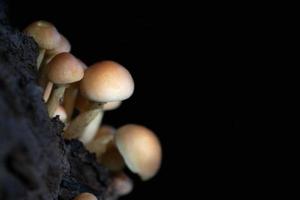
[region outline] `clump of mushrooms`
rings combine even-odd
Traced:
[[[112,175],[112,181],[110,187],[116,194],[120,196],[125,195],[131,192],[133,188],[132,180],[122,171],[126,165],[133,173],[137,173],[144,181],[151,179],[158,171],[161,165],[162,151],[158,137],[149,129],[141,125],[131,124],[125,125],[117,129],[107,125],[100,125],[105,111],[112,110],[118,108],[124,100],[128,99],[133,94],[134,88],[134,82],[128,70],[117,62],[111,61],[106,61],[98,62],[88,67],[81,61],[70,53],[71,49],[71,44],[63,35],[59,33],[53,24],[45,21],[36,21],[25,28],[24,32],[35,40],[39,46],[39,55],[37,59],[37,68],[39,71],[39,84],[44,90],[44,99],[48,108],[49,117],[59,116],[60,120],[65,123],[65,128],[64,139],[71,139],[76,138],[83,142],[88,151],[95,154],[98,162],[108,168]],[[90,193],[81,193],[73,199],[76,200],[97,200],[96,196]],[[75,110],[79,111],[76,116]]]

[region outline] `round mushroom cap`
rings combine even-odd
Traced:
[[[114,101],[121,101],[126,99],[130,97],[134,90],[134,82],[130,74],[127,69],[126,69],[121,65],[113,61],[102,61],[104,62],[99,62],[91,66],[86,70],[83,78],[80,84],[80,91],[83,96],[92,101],[104,103]]]
[[[33,37],[34,39],[38,44],[40,48],[45,49],[52,49],[58,46],[61,39],[60,37],[61,37],[59,33],[53,24],[49,23],[50,22],[39,20],[41,21],[38,21],[34,22],[25,28],[24,32],[29,36]]]
[[[137,173],[143,180],[147,180],[153,177],[157,173],[159,169],[161,164],[162,154],[161,146],[159,141],[156,135],[150,130],[144,127],[139,125],[129,124],[122,127],[118,129],[116,133],[115,138],[116,145],[120,153],[123,157],[126,164],[131,171]]]
[[[67,84],[75,82],[81,80],[84,74],[84,70],[83,63],[78,59],[71,54],[69,53],[64,52],[57,55],[48,63],[49,70],[48,75],[48,79],[52,82],[56,84]]]
[[[82,193],[75,197],[73,200],[97,200],[96,196],[90,193],[84,192],[86,193]]]

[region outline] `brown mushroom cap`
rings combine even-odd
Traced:
[[[84,74],[84,67],[82,66],[82,62],[72,55],[72,54],[64,52],[57,55],[48,63],[49,70],[48,75],[48,79],[52,82],[56,84],[67,84],[75,82],[81,80]]]
[[[73,199],[74,200],[97,200],[96,196],[90,193],[82,193],[80,194]]]
[[[91,66],[86,70],[83,78],[80,84],[80,90],[82,95],[88,99],[97,102],[101,102],[103,103],[113,101],[121,101],[126,99],[130,97],[134,90],[134,82],[130,74],[127,69],[115,62],[111,61],[104,61],[95,64]]]
[[[40,21],[33,22],[33,23],[26,27],[24,31],[25,33],[26,34],[34,38],[34,39],[38,44],[40,48],[45,49],[52,49],[56,47],[59,43],[60,41],[60,37],[61,37],[59,33],[53,24],[49,23],[50,22],[40,20]]]
[[[154,133],[150,130],[144,127],[139,125],[130,124],[122,127],[117,130],[115,137],[116,145],[119,151],[123,157],[127,166],[128,166],[131,171],[138,173],[143,180],[147,180],[153,177],[158,171],[160,167],[161,163],[162,152],[159,140]]]

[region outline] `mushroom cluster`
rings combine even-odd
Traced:
[[[29,25],[23,32],[33,38],[39,46],[39,55],[37,59],[37,69],[39,73],[39,83],[44,92],[43,98],[47,107],[48,113],[50,118],[58,116],[65,126],[63,135],[65,139],[78,139],[83,143],[88,151],[95,154],[97,162],[105,166],[111,171],[112,179],[111,190],[121,196],[130,193],[133,188],[133,184],[131,180],[123,171],[126,166],[134,173],[138,174],[144,181],[151,179],[158,171],[161,165],[162,153],[161,146],[158,137],[150,130],[144,126],[133,124],[127,124],[117,129],[111,126],[101,124],[105,112],[111,110],[118,108],[124,100],[130,98],[134,91],[134,82],[130,73],[125,67],[114,61],[100,61],[88,67],[79,59],[70,53],[71,49],[71,45],[67,39],[61,34],[58,31],[54,25],[45,21],[38,21]],[[74,199],[96,199],[95,195],[88,193],[82,193]]]

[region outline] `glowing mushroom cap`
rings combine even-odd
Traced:
[[[64,52],[55,56],[48,64],[49,69],[48,76],[49,80],[54,83],[57,84],[67,84],[75,82],[81,80],[84,74],[84,69],[82,65],[82,62],[72,55],[72,54]]]
[[[74,200],[97,200],[96,196],[90,193],[82,193],[80,194],[73,199]]]
[[[34,39],[38,44],[40,48],[45,49],[51,49],[55,48],[59,44],[61,37],[59,33],[53,24],[49,23],[50,22],[40,20],[40,21],[33,22],[33,23],[26,27],[24,31],[25,33],[26,34],[34,38]]]
[[[159,140],[154,133],[150,130],[144,127],[139,125],[130,124],[122,127],[117,130],[115,138],[116,145],[120,153],[123,157],[128,168],[133,172],[138,173],[143,180],[147,180],[153,177],[158,171],[160,167],[161,162],[162,152]]]
[[[80,90],[82,95],[88,99],[97,102],[102,102],[102,103],[114,101],[121,101],[126,99],[130,97],[134,90],[134,82],[128,70],[119,64],[115,62],[111,61],[102,61],[104,62],[99,62],[91,66],[86,70],[83,78],[80,84]]]

